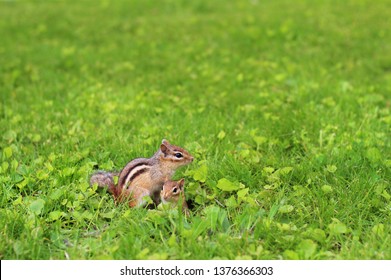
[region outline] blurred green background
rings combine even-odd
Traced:
[[[1,150],[0,181],[0,259],[214,259],[390,259],[391,75],[391,10],[389,1],[284,1],[204,1],[0,1],[0,146]],[[185,177],[187,198],[191,202],[193,215],[187,220],[175,211],[132,209],[114,204],[109,194],[88,186],[88,178],[96,169],[119,170],[132,158],[152,156],[163,137],[195,154],[196,162],[178,172],[175,178]]]

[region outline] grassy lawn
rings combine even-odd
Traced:
[[[0,259],[391,259],[391,9],[388,1],[287,1],[222,1],[149,0],[142,1],[1,1],[0,9]],[[187,219],[176,209],[131,209],[125,205],[116,206],[107,191],[88,186],[89,176],[97,170],[119,170],[132,158],[153,156],[163,138],[186,149],[195,156],[195,162],[177,171],[174,179],[185,178],[185,191],[193,213]]]

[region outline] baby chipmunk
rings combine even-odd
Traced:
[[[184,189],[184,179],[182,178],[181,180],[177,181],[172,181],[170,180],[164,183],[163,188],[160,194],[161,202],[163,204],[171,203],[175,205],[179,203],[180,201],[182,204],[182,211],[187,215],[189,215],[189,211],[185,196]]]
[[[188,151],[180,147],[170,144],[167,140],[163,139],[159,149],[151,158],[137,158],[131,161],[119,173],[99,171],[91,176],[90,184],[96,184],[100,187],[107,186],[110,193],[112,193],[116,201],[129,201],[129,206],[134,207],[144,205],[144,196],[150,196],[156,205],[159,201],[159,196],[165,182],[169,181],[172,177],[176,169],[180,167],[191,163],[194,158]],[[118,173],[118,183],[115,185],[114,178]]]

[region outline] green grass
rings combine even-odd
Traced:
[[[389,1],[168,1],[131,1],[94,2],[86,1],[0,1],[0,149],[0,259],[350,259],[391,259],[391,31]],[[88,178],[96,169],[119,170],[132,158],[152,156],[163,138],[184,147],[197,157],[195,162],[177,172],[175,178],[185,177],[186,196],[192,205],[192,216],[187,219],[177,211],[130,209],[125,205],[116,206],[109,194],[88,186]]]

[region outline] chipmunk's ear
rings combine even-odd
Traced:
[[[178,185],[180,189],[183,189],[184,183],[184,178],[183,178],[178,181]]]
[[[168,148],[166,143],[162,143],[160,146],[160,148],[161,152],[165,155],[167,155],[169,148]]]
[[[170,143],[165,139],[163,139],[161,145],[160,144],[160,149],[166,156],[167,154],[169,149]]]

